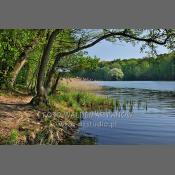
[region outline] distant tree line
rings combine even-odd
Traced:
[[[131,58],[126,60],[118,59],[111,61],[105,61],[99,62],[98,67],[95,71],[83,70],[73,73],[76,75],[74,76],[82,77],[93,80],[111,81],[112,80],[175,80],[175,52],[173,52],[169,54],[162,54],[155,57],[148,57],[140,59]],[[115,76],[113,75],[116,74]]]

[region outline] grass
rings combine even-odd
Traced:
[[[53,105],[55,104],[59,104],[66,107],[73,109],[73,111],[78,112],[90,110],[98,110],[108,108],[110,108],[114,106],[114,102],[113,99],[106,97],[108,96],[97,95],[91,92],[82,91],[78,91],[75,89],[68,87],[70,86],[61,85],[59,89],[58,90],[57,95],[50,97],[50,101]]]

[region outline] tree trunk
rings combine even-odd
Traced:
[[[59,63],[60,60],[61,62],[62,57],[56,57],[53,65],[52,66],[52,67],[48,73],[47,78],[45,84],[45,88],[48,94],[51,93],[53,84],[55,77],[55,72],[57,67]]]
[[[44,33],[43,30],[40,30],[38,33],[37,37],[34,38],[29,45],[26,45],[23,52],[20,55],[18,59],[17,59],[13,69],[9,74],[9,82],[7,82],[9,87],[13,88],[14,85],[16,81],[16,79],[20,71],[23,67],[27,61],[28,57],[29,54],[33,51],[34,47],[38,44],[39,40],[40,37],[43,36]]]
[[[16,81],[16,79],[20,71],[27,61],[27,58],[26,53],[25,55],[21,57],[17,60],[15,65],[13,69],[10,73],[10,81],[9,79],[8,85],[12,88],[14,85]]]
[[[55,70],[58,63],[56,59],[51,69],[48,73],[47,79],[45,84],[45,88],[48,94],[49,94],[52,87],[53,81],[54,83],[55,75]]]
[[[31,103],[34,105],[40,105],[38,104],[43,103],[47,105],[48,101],[47,100],[47,96],[48,94],[44,85],[45,77],[45,76],[47,65],[49,61],[49,55],[52,48],[52,46],[55,40],[57,35],[63,30],[61,29],[57,29],[53,31],[49,37],[48,42],[44,49],[43,54],[42,56],[40,65],[37,79],[37,85],[36,89],[37,93],[35,97],[32,99]]]
[[[51,91],[51,95],[56,95],[56,93],[58,86],[60,82],[61,81],[59,81],[61,77],[59,76],[61,75],[58,75],[53,86],[52,87]]]

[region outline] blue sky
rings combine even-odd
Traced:
[[[103,60],[111,60],[119,58],[121,59],[136,58],[141,58],[147,55],[146,53],[140,53],[140,45],[132,46],[132,44],[123,42],[124,43],[117,43],[119,42],[113,43],[106,41],[101,41],[101,42],[92,47],[87,49],[88,55],[92,56],[96,56],[102,59]],[[157,51],[158,54],[167,53],[168,51],[165,47],[161,46],[158,46]]]

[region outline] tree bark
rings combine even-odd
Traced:
[[[57,29],[53,31],[49,37],[48,41],[44,49],[43,54],[42,56],[40,65],[37,79],[37,85],[36,89],[37,93],[35,97],[32,99],[31,103],[34,105],[39,105],[41,103],[47,104],[47,96],[48,94],[44,85],[45,76],[46,72],[47,65],[49,61],[49,55],[52,48],[52,47],[57,35],[63,30],[61,29]]]
[[[56,68],[59,63],[59,60],[57,60],[59,59],[55,60],[54,65],[53,63],[52,67],[48,73],[47,79],[45,84],[45,88],[48,94],[50,93],[55,77],[55,74]]]
[[[56,95],[56,93],[58,86],[60,82],[61,81],[59,81],[61,77],[60,76],[59,74],[56,79],[54,84],[51,89],[51,95]]]
[[[16,79],[20,71],[27,61],[27,57],[26,53],[23,53],[23,56],[19,56],[21,57],[17,60],[13,69],[10,73],[10,79],[8,83],[9,83],[10,87],[13,87],[16,81]]]

